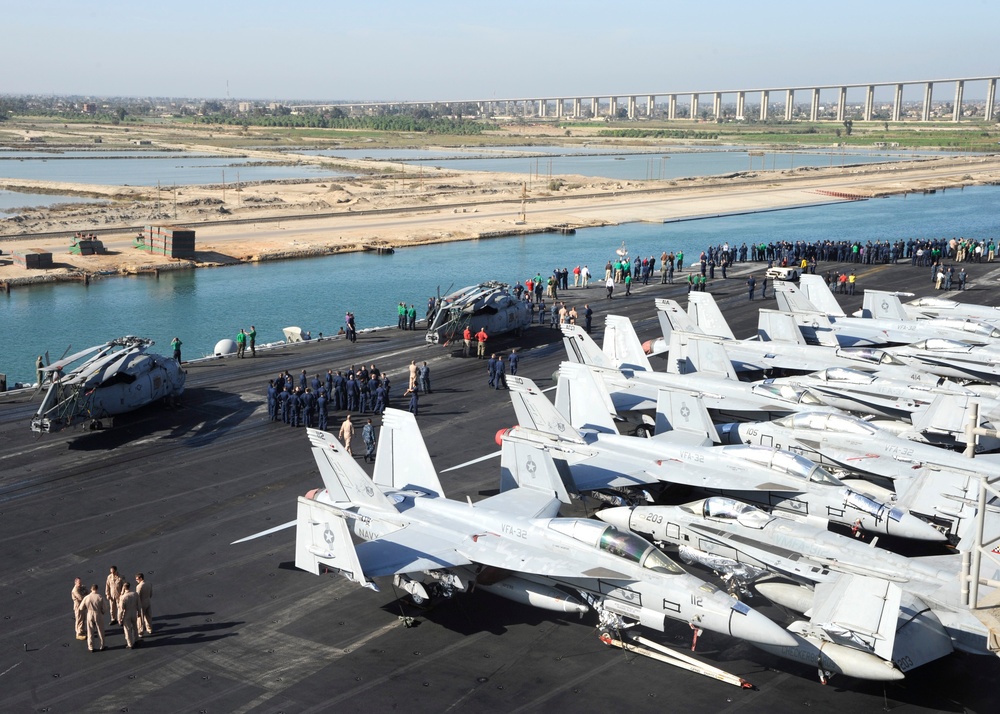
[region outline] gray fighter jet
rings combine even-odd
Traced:
[[[789,646],[793,638],[786,630],[709,584],[690,575],[640,537],[589,519],[557,517],[563,487],[552,461],[544,452],[523,445],[505,444],[502,463],[523,485],[475,503],[446,499],[412,414],[387,409],[372,482],[333,435],[312,429],[307,432],[325,488],[298,499],[295,557],[297,567],[317,575],[326,569],[337,571],[358,584],[377,590],[375,578],[386,577],[419,602],[480,588],[507,599],[562,613],[596,612],[603,630],[611,633],[636,624],[662,632],[670,619],[766,645]],[[367,542],[355,546],[352,534]]]
[[[936,525],[954,542],[970,539],[969,527],[973,524],[981,476],[995,477],[1000,474],[1000,456],[986,455],[971,459],[948,450],[907,440],[856,417],[839,413],[810,412],[790,415],[770,422],[734,423],[719,426],[717,432],[723,444],[759,445],[786,449],[801,454],[830,468],[874,478],[897,493],[899,504]],[[843,479],[852,487],[887,499],[888,493],[873,490],[862,483]],[[990,513],[1000,513],[991,505]]]
[[[1000,341],[1000,327],[990,323],[966,319],[954,320],[943,318],[932,320],[917,320],[895,317],[850,317],[846,315],[821,276],[804,275],[799,286],[788,283],[775,283],[775,295],[779,310],[793,313],[803,334],[810,343],[849,346],[906,344],[933,337],[943,337],[975,344],[988,344]]]
[[[995,323],[1000,321],[1000,308],[961,302],[949,299],[931,296],[912,299],[903,305],[908,315],[915,317],[947,317],[966,318]]]
[[[837,672],[868,679],[898,679],[902,673],[957,650],[974,654],[994,654],[989,643],[998,636],[968,607],[961,604],[960,577],[962,559],[958,554],[909,558],[818,527],[770,514],[731,498],[715,497],[685,505],[606,509],[597,515],[606,522],[648,536],[656,542],[679,546],[683,559],[703,564],[725,575],[736,589],[771,572],[792,582],[757,582],[756,591],[775,602],[809,616],[809,620],[795,622],[789,628],[798,641],[795,647],[762,647],[773,654],[820,666],[821,672]],[[980,575],[994,583],[1000,580],[1000,569],[995,570]]]
[[[655,300],[659,320],[664,337],[643,344],[648,354],[653,355],[668,352],[671,334],[675,331],[706,335],[714,339],[725,349],[737,373],[744,376],[757,373],[770,374],[775,371],[785,374],[805,373],[833,366],[853,367],[870,366],[869,360],[863,360],[851,352],[830,347],[808,344],[797,329],[792,318],[788,318],[795,333],[786,331],[793,339],[787,340],[770,338],[777,332],[775,320],[769,320],[770,329],[762,335],[759,328],[757,336],[746,339],[736,339],[711,293],[690,293],[686,314],[675,300],[660,298]]]
[[[980,396],[959,384],[941,379],[934,386],[889,378],[853,369],[829,368],[812,374],[766,380],[765,383],[785,384],[798,389],[806,389],[828,406],[866,416],[875,415],[895,420],[909,421],[913,429],[904,427],[899,431],[911,438],[920,438],[928,442],[950,446],[966,443],[965,431],[970,405],[974,402],[979,405],[979,425],[989,428],[1000,413],[1000,403],[996,399]],[[1000,440],[985,437],[978,442],[980,450],[992,450],[1000,447]],[[893,425],[883,422],[884,428],[893,429]]]
[[[598,347],[591,337],[579,325],[562,325],[563,338],[569,361],[587,365],[603,383],[611,396],[615,410],[620,414],[636,410],[655,410],[660,388],[674,388],[699,396],[715,421],[759,420],[822,406],[822,402],[807,391],[784,385],[740,382],[728,356],[709,340],[675,331],[671,336],[670,360],[676,368],[673,372],[655,372],[643,350],[632,325],[625,317],[608,315],[604,345],[613,344],[614,361]]]
[[[897,506],[889,505],[850,489],[810,459],[773,448],[740,445],[717,447],[705,446],[719,439],[704,407],[691,395],[661,392],[657,434],[648,440],[618,434],[600,393],[600,387],[580,365],[564,364],[560,371],[557,401],[563,408],[557,409],[531,380],[519,376],[507,378],[519,426],[510,430],[503,438],[551,451],[553,458],[566,462],[575,488],[583,492],[660,481],[683,484],[709,492],[739,493],[740,497],[803,518],[817,516],[848,526],[859,521],[876,532],[921,540],[944,541],[941,532]]]
[[[461,340],[466,326],[474,334],[482,328],[491,336],[511,332],[518,334],[531,325],[532,315],[531,304],[518,299],[510,293],[508,283],[490,281],[464,288],[439,299],[425,337],[427,343],[447,345],[456,340]]]
[[[148,352],[147,348],[153,344],[152,340],[131,336],[126,336],[66,357],[43,368],[50,376],[50,386],[31,423],[32,430],[49,432],[81,421],[92,430],[111,425],[115,416],[132,411],[159,400],[177,399],[183,392],[187,374],[174,359]],[[66,367],[86,357],[82,364],[65,373]]]

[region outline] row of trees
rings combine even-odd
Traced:
[[[313,114],[247,115],[213,114],[197,117],[196,121],[200,123],[251,126],[343,129],[469,135],[482,133],[484,131],[499,129],[497,125],[488,123],[446,118],[421,118],[411,115],[395,115],[352,117],[345,116],[338,110],[339,117],[333,114]]]
[[[717,133],[683,130],[649,129],[627,128],[629,129],[615,129],[601,130],[598,134],[603,137],[628,138],[647,138],[660,139],[664,138],[681,139],[692,139],[713,140],[719,138]]]

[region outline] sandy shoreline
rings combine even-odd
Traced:
[[[1000,183],[1000,156],[940,157],[890,164],[745,172],[719,177],[655,181],[630,181],[569,176],[529,180],[526,175],[422,170],[411,166],[395,173],[348,180],[302,180],[242,185],[238,194],[234,186],[181,186],[176,194],[147,187],[100,186],[42,181],[0,181],[0,187],[28,191],[49,191],[107,197],[112,203],[106,206],[78,205],[35,211],[0,222],[0,288],[43,282],[84,280],[97,275],[128,274],[320,256],[362,250],[367,242],[380,239],[396,247],[551,231],[560,226],[579,228],[637,222],[666,222],[687,218],[763,211],[885,195]],[[196,260],[174,260],[133,249],[131,227],[149,223],[193,225],[197,232]],[[99,230],[110,255],[77,257],[68,253],[74,233]],[[9,253],[36,248],[51,252],[55,267],[49,270],[28,270],[12,264]],[[356,162],[359,170],[372,169],[366,162]]]

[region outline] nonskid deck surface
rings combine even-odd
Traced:
[[[743,691],[603,646],[596,636],[593,617],[559,616],[482,593],[461,596],[422,612],[405,603],[386,581],[378,594],[333,575],[316,577],[294,567],[294,529],[230,547],[231,541],[294,519],[296,497],[321,485],[304,431],[267,421],[265,387],[279,371],[318,373],[374,363],[393,377],[393,405],[401,407],[409,360],[429,362],[433,393],[421,397],[418,422],[440,471],[495,451],[494,434],[516,420],[507,393],[488,388],[485,362],[423,342],[424,333],[389,330],[362,334],[355,345],[337,339],[260,352],[256,358],[191,363],[183,403],[177,408],[146,408],[105,432],[36,434],[28,428],[34,405],[23,396],[0,396],[0,673],[0,707],[5,711],[93,711],[318,712],[363,701],[369,711],[603,710],[626,708],[719,711],[735,706],[752,710],[877,711],[906,705],[908,711],[988,711],[1000,663],[994,658],[954,655],[926,666],[899,684],[882,685],[843,678],[821,687],[814,668],[777,659],[744,643],[707,632],[698,642],[699,656],[758,685],[759,691]],[[107,651],[92,654],[74,637],[70,593],[75,575],[102,588],[110,564],[130,580],[141,570],[153,588],[154,633],[136,650],[127,650],[119,627],[107,628]],[[608,311],[631,317],[642,340],[658,336],[653,297],[673,297],[685,304],[686,285],[634,287],[632,296],[606,300],[601,286],[567,291],[566,304],[594,307],[597,337]],[[547,389],[564,353],[557,329],[535,327],[520,339],[496,339],[489,351],[521,346],[520,372]],[[774,301],[746,301],[746,265],[710,285],[738,337],[749,336],[756,328],[756,310]],[[478,500],[497,491],[499,458],[441,475],[449,497]],[[927,269],[861,266],[858,285],[934,295]],[[999,265],[969,265],[971,290],[950,297],[995,306],[1000,300]],[[656,639],[685,649],[692,633],[676,624]],[[860,292],[842,302],[849,312],[861,306]],[[784,617],[777,609],[750,601],[774,619]],[[399,614],[415,616],[418,627],[403,628]],[[331,414],[330,431],[339,429],[343,414]],[[578,505],[568,515],[586,515]]]

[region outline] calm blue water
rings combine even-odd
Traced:
[[[151,155],[128,152],[97,160],[92,152],[80,152],[78,156],[47,154],[42,158],[9,159],[0,161],[0,178],[40,180],[109,185],[149,186],[196,185],[204,184],[235,183],[238,177],[241,182],[304,178],[318,178],[353,175],[312,165],[284,165],[276,163],[258,163],[244,158],[178,154]]]
[[[100,202],[104,199],[47,194],[35,194],[0,190],[0,219],[16,215],[17,211],[9,210],[30,207],[40,207],[66,203],[95,203]]]
[[[999,189],[983,187],[940,193],[663,224],[640,224],[579,230],[574,237],[555,234],[473,241],[400,249],[392,257],[360,253],[309,259],[162,274],[158,280],[150,277],[108,278],[89,285],[67,284],[14,288],[9,296],[0,295],[0,371],[8,374],[8,382],[33,380],[34,357],[47,350],[57,359],[70,344],[75,351],[128,333],[156,339],[158,349],[167,353],[172,336],[181,336],[185,358],[208,355],[218,340],[234,337],[240,327],[256,325],[261,343],[280,340],[282,327],[295,325],[316,334],[335,334],[347,310],[354,310],[359,328],[395,324],[397,302],[413,303],[422,317],[428,297],[492,278],[512,282],[559,268],[587,264],[595,275],[602,275],[603,266],[624,240],[632,255],[645,256],[682,249],[690,261],[708,244],[779,240],[859,239],[864,240],[943,236],[1000,237]],[[599,289],[587,296],[596,299]]]
[[[897,161],[929,155],[940,156],[947,154],[897,151],[890,152],[861,149],[840,150],[832,148],[763,152],[763,156],[751,156],[746,147],[693,148],[664,147],[654,153],[616,150],[606,147],[521,146],[485,150],[477,148],[459,151],[404,149],[345,149],[311,150],[303,153],[324,156],[417,164],[444,169],[492,172],[520,173],[546,177],[568,174],[624,180],[653,180],[715,175],[752,170],[779,170],[804,167],[824,167]],[[512,156],[510,152],[524,152],[522,156]]]
[[[756,169],[780,170],[806,166],[816,167],[885,162],[927,155],[919,152],[896,151],[816,149],[791,152],[767,152],[762,156],[750,156],[746,147],[666,147],[655,153],[639,153],[608,147],[516,146],[500,148],[444,150],[428,149],[332,149],[301,151],[309,155],[417,164],[442,169],[519,173],[540,177],[569,174],[625,180],[652,180],[725,174]],[[122,186],[177,186],[277,180],[345,177],[353,174],[311,165],[285,165],[236,157],[174,152],[123,150],[52,151],[0,149],[0,179],[42,180]],[[84,202],[74,196],[57,196],[35,202],[6,204],[0,198],[0,211],[7,208]]]

